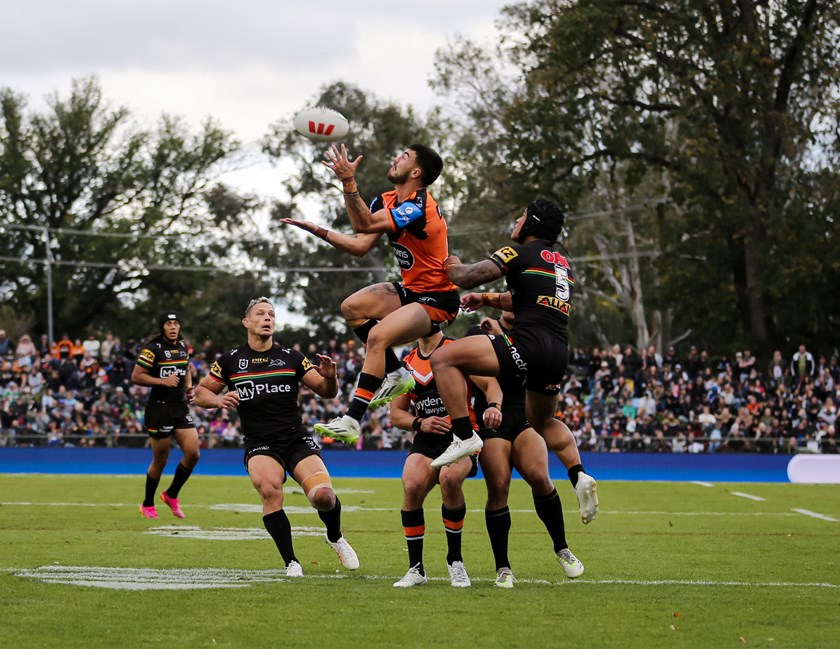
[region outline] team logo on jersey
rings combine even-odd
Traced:
[[[165,357],[168,359],[172,358],[171,357],[171,352],[168,350],[164,350]]]
[[[518,257],[518,253],[512,246],[506,246],[494,252],[492,256],[496,257],[505,264],[508,264],[512,260]]]
[[[240,370],[244,370],[248,368],[249,364],[249,360],[242,358],[244,359],[239,359],[238,364],[239,371]]]
[[[402,245],[392,242],[393,247],[396,260],[401,270],[409,270],[413,267],[415,260],[413,255],[409,249]]]
[[[275,359],[271,359],[269,363],[269,368],[274,367],[282,367],[286,364],[282,359],[276,358]]]
[[[562,301],[555,296],[551,296],[539,295],[536,300],[537,304],[551,308],[559,311],[565,315],[569,315],[571,308],[571,304],[567,302]]]

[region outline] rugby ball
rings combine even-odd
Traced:
[[[334,142],[343,138],[349,133],[349,123],[345,117],[337,111],[323,106],[305,108],[294,117],[294,126],[298,133],[313,141],[320,142]]]

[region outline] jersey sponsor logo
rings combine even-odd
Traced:
[[[278,384],[257,383],[250,381],[244,381],[236,384],[236,389],[241,401],[247,401],[263,395],[287,393],[291,393],[291,386],[287,384]]]
[[[310,436],[306,436],[301,439],[307,444],[307,446],[312,450],[319,450],[319,448],[317,444],[314,439]]]
[[[160,367],[160,378],[166,378],[172,375],[182,376],[186,374],[186,372],[184,369],[180,369],[176,367]]]
[[[541,257],[547,262],[555,265],[559,265],[565,268],[570,268],[569,264],[566,257],[558,252],[550,250],[542,250],[541,253]]]
[[[222,369],[218,361],[214,361],[210,369],[210,373],[220,377],[222,376]]]
[[[511,356],[517,368],[521,372],[527,371],[527,363],[518,351],[518,349],[514,345],[510,345],[509,349]]]
[[[261,357],[259,358],[253,358],[251,359],[251,363],[256,364],[260,364],[267,363],[269,359],[266,357]]]
[[[396,260],[401,270],[409,270],[414,266],[415,260],[413,255],[410,250],[406,247],[396,243],[392,243]]]
[[[557,310],[565,315],[570,315],[571,304],[561,300],[555,296],[551,296],[539,295],[536,300],[537,304]]]
[[[312,363],[306,358],[304,358],[302,362],[302,368],[304,372],[307,371],[313,367]]]
[[[244,359],[239,359],[238,364],[239,371],[240,370],[244,370],[248,368],[249,364],[249,360],[242,358]]]
[[[148,349],[143,349],[140,354],[140,358],[152,362],[155,360],[155,356],[154,352]]]
[[[424,412],[431,416],[445,416],[446,412],[441,397],[438,395],[429,395],[428,397],[414,400],[415,408]]]
[[[494,252],[492,256],[496,257],[505,264],[508,264],[512,260],[518,257],[518,252],[514,248],[509,246],[505,246],[495,252]]]

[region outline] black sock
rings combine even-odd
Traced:
[[[154,505],[154,501],[155,493],[161,479],[154,479],[147,474],[145,488],[145,497],[143,503],[143,507],[150,507]]]
[[[407,511],[401,509],[401,519],[408,551],[409,561],[409,567],[419,566],[419,570],[421,574],[425,575],[425,570],[423,564],[423,546],[425,529],[424,510],[420,509]]]
[[[573,487],[576,487],[578,477],[580,473],[586,473],[582,464],[577,464],[569,468],[567,473]]]
[[[509,507],[507,506],[497,510],[485,510],[485,520],[497,571],[503,567],[511,568],[508,556],[508,551],[509,533],[511,526],[511,519]]]
[[[318,511],[319,516],[326,526],[326,532],[328,540],[333,543],[337,542],[342,537],[341,528],[341,503],[337,496],[334,508],[328,511]]]
[[[402,364],[392,349],[388,348],[385,353],[385,373],[388,374],[401,368]],[[354,331],[361,341],[366,344],[371,330],[379,321],[374,319],[370,319],[354,329]]]
[[[383,382],[383,378],[363,372],[359,375],[359,382],[347,413],[347,415],[360,422],[367,411],[370,401]]]
[[[451,431],[455,437],[465,441],[473,436],[473,427],[469,416],[467,416],[451,420]]]
[[[187,469],[179,462],[177,467],[171,484],[165,491],[170,498],[177,498],[180,491],[184,484],[191,475],[192,469]]]
[[[294,553],[292,539],[291,526],[284,510],[282,509],[263,516],[264,526],[274,541],[287,567],[293,561],[297,561]]]
[[[442,505],[441,509],[443,521],[445,527],[448,552],[446,561],[450,565],[456,561],[463,561],[461,549],[462,530],[466,513],[466,507],[464,506],[454,510]]]
[[[568,547],[565,537],[565,530],[562,506],[557,490],[555,488],[550,495],[542,496],[533,496],[536,512],[544,524],[548,532],[552,539],[555,553],[560,550]]]

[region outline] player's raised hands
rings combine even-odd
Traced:
[[[329,380],[335,378],[336,374],[336,366],[331,356],[319,354],[316,354],[320,362],[320,365],[314,365],[315,370],[324,378]]]
[[[339,146],[333,145],[325,152],[325,159],[322,164],[333,171],[337,178],[342,181],[347,180],[353,177],[359,164],[364,157],[361,155],[357,156],[354,160],[350,161],[345,144]]]

